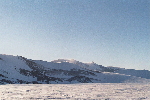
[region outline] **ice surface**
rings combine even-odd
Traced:
[[[21,85],[1,85],[0,88],[0,99],[13,100],[28,100],[30,99],[35,100],[39,99],[43,100],[52,99],[60,99],[67,100],[65,99],[76,100],[94,100],[130,100],[150,100],[150,84],[146,84],[128,83],[129,84],[121,83],[87,83],[85,84],[47,84]]]

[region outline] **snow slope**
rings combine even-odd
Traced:
[[[105,67],[101,65],[99,65],[93,62],[91,63],[84,63],[77,61],[73,59],[67,60],[69,59],[60,59],[49,62],[40,60],[33,60],[25,58],[26,57],[18,56],[6,55],[0,54],[0,84],[57,84],[57,83],[61,84],[80,83],[122,83],[126,82],[135,83],[145,83],[150,82],[150,71],[144,70],[139,71],[137,70],[133,70],[121,68],[111,67]]]

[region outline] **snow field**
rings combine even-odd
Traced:
[[[3,100],[26,100],[30,99],[35,100],[40,99],[44,100],[51,99],[60,99],[67,100],[65,99],[77,100],[81,100],[85,99],[90,100],[92,99],[97,100],[144,100],[150,100],[150,84],[129,83],[87,83],[85,84],[37,84],[23,85],[19,84],[3,85],[0,86],[1,90],[0,91],[0,99]]]

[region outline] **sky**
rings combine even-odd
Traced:
[[[131,69],[138,69],[142,70],[145,69],[150,70],[150,0],[0,0],[0,54],[16,55],[23,56],[30,59],[39,60],[50,61],[58,59],[74,59],[83,62],[94,62],[100,65],[107,66],[111,66],[124,68]]]

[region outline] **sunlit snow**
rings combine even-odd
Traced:
[[[91,84],[88,83],[84,84],[47,84],[21,85],[1,85],[0,88],[1,89],[0,93],[0,97],[1,99],[12,100],[28,100],[30,99],[35,100],[40,99],[44,100],[51,99],[60,99],[67,100],[65,99],[76,100],[94,100],[130,100],[150,100],[150,84],[141,84],[133,83],[135,84],[127,83],[129,84],[121,83],[99,83],[95,84],[89,83]]]
[[[40,60],[34,60],[25,58],[21,56],[3,55],[0,54],[0,99],[13,100],[22,100],[20,99],[26,100],[31,99],[35,100],[40,99],[65,99],[82,100],[86,99],[89,100],[93,99],[98,100],[140,100],[144,99],[146,100],[150,100],[150,71],[146,70],[140,70],[128,69],[116,67],[106,67],[97,64],[93,62],[91,63],[83,63],[79,61],[72,59],[69,60],[65,59],[60,59],[49,62]]]

